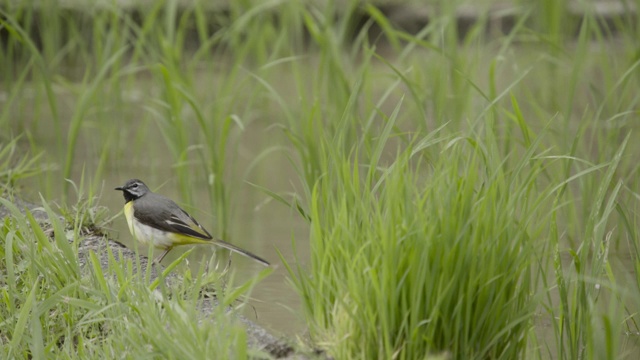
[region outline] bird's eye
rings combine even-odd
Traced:
[[[132,188],[137,188],[138,186],[137,182],[136,184],[135,182],[132,186]]]

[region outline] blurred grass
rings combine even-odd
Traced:
[[[485,33],[486,13],[469,31],[461,32],[454,20],[460,2],[441,1],[433,19],[416,33],[405,33],[372,4],[277,0],[231,2],[227,12],[209,12],[203,0],[182,8],[177,1],[156,1],[129,12],[112,5],[72,12],[55,2],[44,2],[42,11],[28,3],[2,6],[1,99],[0,180],[13,186],[29,175],[40,174],[34,182],[46,198],[68,203],[77,182],[89,188],[87,200],[94,203],[103,179],[113,173],[142,174],[161,185],[170,176],[185,204],[206,206],[217,217],[216,232],[223,237],[231,236],[230,220],[239,207],[256,205],[241,203],[245,180],[300,214],[309,224],[309,239],[295,239],[293,246],[311,249],[311,258],[284,262],[301,299],[313,342],[338,358],[423,358],[430,355],[458,358],[547,358],[570,359],[636,358],[640,303],[639,172],[637,135],[640,95],[637,14],[631,12],[604,26],[597,13],[586,12],[580,21],[566,23],[567,2],[518,2],[515,26],[498,38]],[[64,241],[40,245],[54,256],[34,255],[29,248],[29,231],[18,220],[4,222],[6,319],[14,319],[18,327],[2,330],[5,355],[40,354],[44,351],[80,357],[126,349],[134,355],[153,353],[188,358],[216,354],[242,358],[243,334],[238,330],[216,343],[201,334],[222,329],[194,328],[196,312],[190,300],[157,300],[143,288],[123,292],[129,304],[139,297],[145,312],[126,322],[104,283],[81,278]],[[162,322],[177,323],[175,329],[195,336],[172,350],[167,345],[174,332],[163,330]],[[77,326],[72,334],[62,328],[63,319],[33,310],[46,301]],[[77,227],[93,218],[87,205],[69,209]],[[91,343],[96,353],[81,353],[69,343]],[[271,158],[287,156],[289,168],[273,168]],[[140,326],[156,328],[152,338],[145,338]],[[47,263],[66,255],[65,268]],[[75,290],[86,280],[89,298]],[[61,288],[75,302],[59,302]],[[43,155],[19,157],[17,148]],[[265,185],[275,181],[278,191]]]

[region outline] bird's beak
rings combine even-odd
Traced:
[[[116,187],[114,190],[124,191],[124,188],[122,187]]]

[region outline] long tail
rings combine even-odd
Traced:
[[[219,239],[213,239],[209,241],[215,245],[220,246],[229,250],[240,254],[253,259],[265,266],[269,266],[270,263],[258,256],[254,254],[240,248],[236,246]]]

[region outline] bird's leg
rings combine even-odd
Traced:
[[[172,247],[169,247],[160,255],[153,260],[153,263],[156,264],[160,264],[160,263],[168,253],[168,252],[172,250]]]

